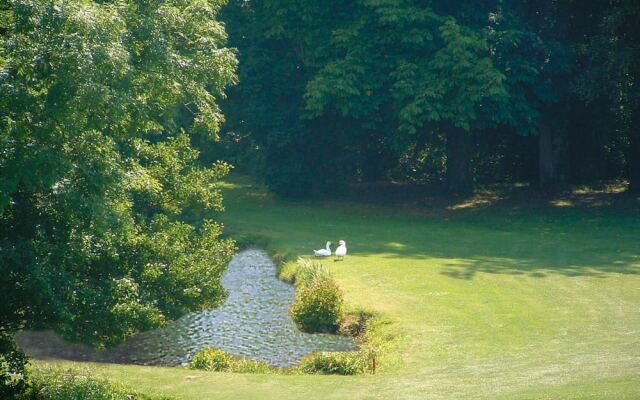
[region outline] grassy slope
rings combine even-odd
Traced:
[[[309,254],[311,249],[322,247],[326,240],[346,239],[350,253],[344,262],[325,261],[337,277],[349,303],[381,312],[390,323],[379,329],[380,335],[396,335],[394,357],[383,360],[386,368],[376,376],[345,377],[315,376],[271,376],[204,373],[178,369],[107,365],[95,367],[96,372],[153,393],[162,393],[191,399],[214,398],[270,399],[408,398],[597,399],[640,398],[640,215],[637,209],[616,212],[605,209],[534,207],[498,207],[481,211],[418,215],[382,207],[288,203],[273,200],[245,181],[227,187],[227,210],[223,218],[229,230],[268,237],[277,249],[294,254]]]

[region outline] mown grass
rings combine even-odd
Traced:
[[[236,180],[225,187],[227,210],[221,217],[231,234],[260,239],[284,260],[311,254],[312,249],[322,247],[326,240],[346,239],[350,254],[342,261],[323,260],[345,293],[345,301],[353,307],[374,311],[379,316],[372,340],[393,344],[394,348],[384,353],[379,374],[348,377],[306,375],[292,376],[200,372],[183,369],[109,365],[93,365],[94,373],[155,394],[165,394],[187,399],[338,399],[342,398],[461,399],[640,399],[640,210],[637,204],[622,208],[602,204],[558,203],[518,201],[496,206],[446,207],[415,212],[388,206],[363,206],[357,203],[287,202],[271,198],[263,189],[246,180]]]

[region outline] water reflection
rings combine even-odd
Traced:
[[[275,264],[261,250],[246,250],[236,255],[230,263],[222,281],[231,294],[224,305],[217,309],[188,314],[165,328],[147,332],[134,336],[122,345],[107,351],[96,351],[83,346],[65,343],[49,332],[21,332],[16,339],[30,355],[36,358],[59,358],[89,361],[144,364],[149,365],[180,365],[188,362],[195,353],[205,347],[218,347],[238,355],[242,355],[265,361],[277,366],[291,366],[307,353],[315,351],[338,351],[356,349],[355,345],[349,338],[325,334],[308,334],[298,331],[288,314],[288,309],[294,298],[294,288],[275,277]]]

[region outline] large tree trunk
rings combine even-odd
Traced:
[[[635,194],[640,194],[640,109],[636,110],[633,110],[630,137],[630,146],[628,163],[629,167],[629,192]]]
[[[557,188],[558,184],[562,181],[561,162],[564,144],[561,136],[556,133],[547,123],[543,123],[540,128],[539,133],[539,185],[541,189],[553,191]]]
[[[450,195],[470,195],[473,190],[473,184],[470,164],[471,152],[471,138],[469,132],[457,127],[453,127],[448,131],[447,142],[447,189]]]

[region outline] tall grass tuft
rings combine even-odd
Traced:
[[[276,367],[264,362],[244,357],[231,354],[221,349],[215,348],[205,348],[195,355],[189,365],[189,369],[195,369],[199,370],[225,372],[248,373],[272,373],[285,372],[282,368]]]
[[[303,357],[298,366],[299,372],[310,374],[353,375],[367,373],[376,373],[376,353],[365,351],[348,351],[346,352],[315,352]]]

